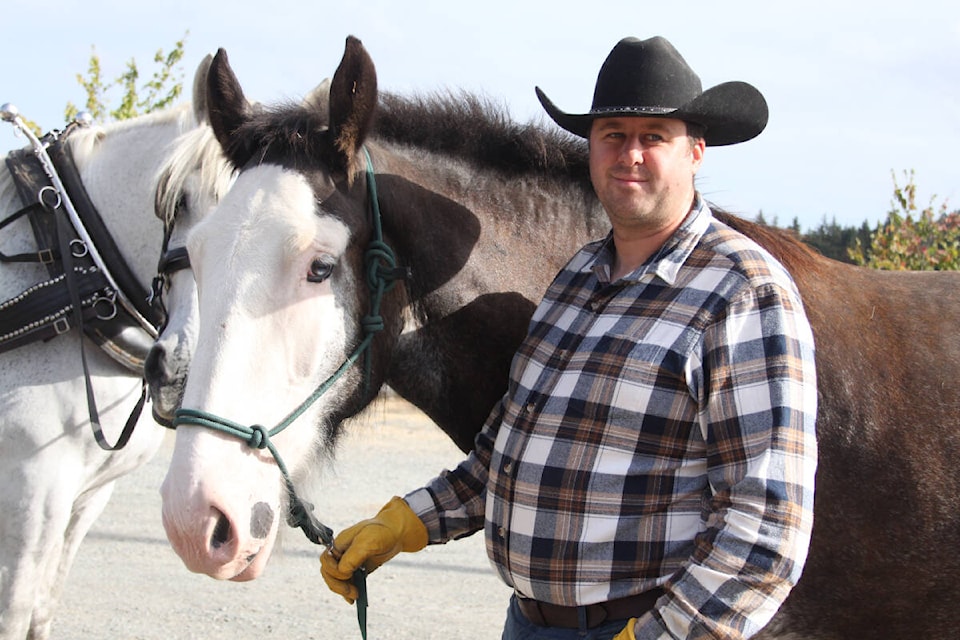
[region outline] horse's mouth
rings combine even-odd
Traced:
[[[173,421],[176,411],[180,406],[184,389],[184,384],[177,384],[175,389],[173,385],[158,388],[152,383],[148,383],[148,387],[151,404],[151,410],[153,419],[159,424],[164,427],[173,428]]]
[[[173,429],[173,418],[172,414],[168,415],[160,412],[156,404],[154,404],[152,410],[152,416],[155,422],[164,427]]]
[[[229,581],[240,582],[252,581],[261,575],[263,568],[263,564],[261,563],[255,567],[254,563],[262,549],[261,549],[247,557],[242,569],[233,577],[228,579]]]

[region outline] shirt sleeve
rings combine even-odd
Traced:
[[[769,622],[801,575],[812,531],[814,478],[817,462],[815,424],[817,402],[813,337],[796,290],[770,283],[745,291],[728,305],[725,313],[708,327],[688,373],[692,392],[699,402],[699,420],[707,446],[709,494],[703,501],[703,532],[696,537],[690,560],[664,584],[666,595],[659,608],[641,617],[634,628],[637,640],[672,639],[692,640],[749,638]]]
[[[430,544],[441,544],[453,539],[471,534],[483,528],[484,524],[486,489],[489,465],[494,442],[503,416],[504,404],[502,399],[493,410],[475,440],[475,446],[466,459],[453,470],[446,470],[422,488],[411,492],[403,498],[427,527]]]

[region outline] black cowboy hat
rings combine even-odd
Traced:
[[[707,146],[729,145],[749,140],[761,133],[767,124],[768,112],[766,101],[756,88],[746,82],[726,82],[702,92],[701,81],[675,48],[665,39],[659,36],[645,40],[626,38],[620,41],[609,54],[598,74],[592,106],[589,113],[578,115],[565,113],[555,106],[537,86],[536,91],[539,100],[549,115],[559,126],[576,135],[588,138],[593,119],[600,117],[637,116],[674,118],[698,124],[705,128],[705,141]]]

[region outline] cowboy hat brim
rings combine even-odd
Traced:
[[[686,104],[679,107],[608,107],[592,110],[585,114],[569,114],[561,110],[536,86],[536,94],[541,104],[551,118],[562,128],[580,137],[588,138],[593,120],[597,118],[627,116],[664,117],[692,122],[705,127],[705,142],[707,146],[720,146],[740,143],[754,138],[763,131],[768,121],[768,107],[765,99],[756,88],[745,82],[733,81],[720,84],[705,91]]]

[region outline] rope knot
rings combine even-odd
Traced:
[[[385,324],[382,315],[367,315],[362,318],[361,325],[366,334],[375,333],[381,331],[385,328]]]
[[[395,254],[391,247],[381,240],[373,240],[366,250],[365,257],[367,268],[367,283],[371,290],[376,291],[383,285],[386,292],[391,289],[396,280],[404,279],[409,277],[409,269],[402,267],[398,267]]]
[[[269,442],[269,433],[267,429],[261,425],[252,425],[250,428],[250,434],[247,440],[247,444],[252,448],[259,449],[263,449],[267,447]]]

